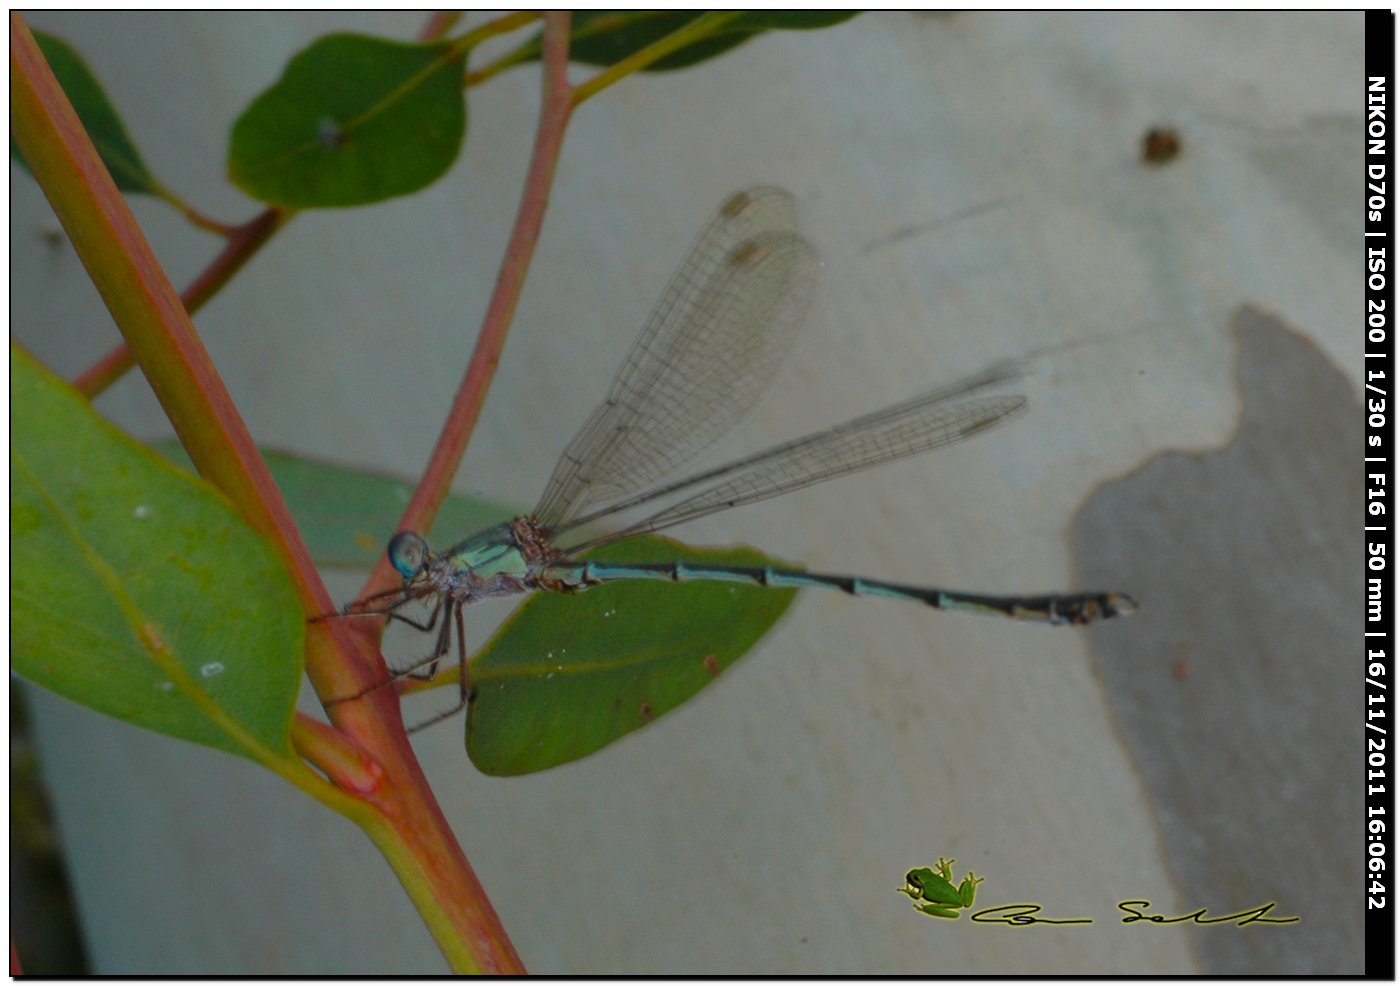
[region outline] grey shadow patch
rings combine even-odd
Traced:
[[[1109,701],[1155,805],[1162,843],[1182,894],[1179,902],[1154,902],[1157,914],[1208,907],[1215,916],[1277,902],[1271,917],[1301,916],[1295,925],[1194,927],[1195,945],[1205,974],[1360,974],[1364,971],[1362,749],[1362,417],[1360,404],[1347,380],[1308,341],[1271,316],[1246,308],[1234,317],[1243,413],[1235,437],[1217,452],[1159,454],[1133,475],[1100,489],[1076,518],[1073,540],[1082,584],[1110,584],[1134,594],[1140,606],[1128,634],[1095,633],[1095,649]]]

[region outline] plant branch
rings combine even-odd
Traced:
[[[316,764],[335,784],[338,789],[362,797],[373,793],[383,781],[384,771],[349,736],[317,720],[296,712],[293,723],[291,735],[294,748],[306,760]],[[341,806],[331,805],[340,811]]]
[[[265,210],[248,223],[233,229],[224,248],[210,265],[179,295],[187,313],[193,315],[227,283],[277,231],[295,215],[294,211],[274,207]],[[130,348],[124,341],[73,380],[76,389],[89,398],[95,397],[122,376],[134,363]]]
[[[521,973],[523,967],[425,783],[402,729],[395,690],[381,687],[354,700],[329,706],[337,727],[357,740],[386,771],[385,786],[372,799],[384,813],[384,825],[364,824],[364,828],[388,860],[453,969]],[[549,14],[545,23],[542,105],[534,149],[517,216],[475,348],[432,455],[401,522],[401,526],[423,526],[435,516],[461,460],[499,360],[538,238],[572,105],[567,75],[568,14]],[[365,668],[383,669],[376,642],[383,625],[377,620],[327,622],[360,624],[354,632]],[[365,591],[394,584],[400,577],[382,557]],[[388,773],[391,766],[400,766],[410,775],[400,779]],[[397,787],[396,781],[421,783]],[[401,764],[392,755],[401,752]]]
[[[418,34],[418,41],[425,43],[432,42],[442,39],[460,19],[463,11],[457,10],[447,10],[433,13]]]
[[[386,777],[386,789],[373,799],[385,811],[385,825],[364,827],[389,862],[454,969],[521,973],[523,967],[425,783],[403,731],[394,689],[382,688],[330,707],[336,725],[361,743],[387,771],[397,752],[413,786],[396,789],[393,776]],[[542,105],[534,149],[515,223],[473,353],[428,464],[401,521],[401,526],[424,526],[435,515],[459,466],[500,358],[538,238],[572,105],[566,72],[569,31],[568,14],[546,14]],[[383,627],[377,620],[327,622],[360,624],[353,632],[362,649],[363,667],[383,674],[376,640]],[[382,557],[365,591],[395,584],[401,578]]]
[[[537,11],[525,10],[502,16],[488,22],[472,30],[463,36],[462,41],[466,43],[469,50],[489,38],[516,30],[540,18],[541,14]]]
[[[664,37],[622,59],[575,88],[573,96],[574,106],[578,105],[625,77],[695,42],[709,36],[728,24],[745,16],[745,11],[709,12]]]
[[[233,236],[237,231],[238,227],[215,219],[206,215],[168,189],[161,187],[158,194],[160,198],[182,213],[191,224],[208,232],[227,238]]]
[[[399,529],[421,529],[428,526],[446,496],[482,407],[509,331],[539,235],[572,106],[572,91],[566,78],[568,23],[565,15],[546,15],[543,66],[543,103],[532,156],[516,218],[491,299],[471,357],[435,447],[414,494],[401,519]],[[365,590],[369,593],[392,585],[401,578],[382,557]]]

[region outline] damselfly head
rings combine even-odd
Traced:
[[[417,532],[405,531],[395,535],[388,544],[386,552],[391,564],[406,580],[411,579],[421,571],[427,562],[430,552],[426,542]]]

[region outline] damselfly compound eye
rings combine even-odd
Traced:
[[[423,568],[429,552],[428,545],[422,537],[411,531],[397,533],[388,544],[387,555],[394,568],[406,579],[412,578]]]

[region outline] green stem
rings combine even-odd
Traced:
[[[540,12],[527,10],[499,17],[470,31],[459,40],[467,46],[463,49],[468,51],[487,39],[516,30],[533,22],[541,17]]]
[[[681,28],[624,58],[577,87],[574,92],[574,106],[578,105],[609,86],[651,64],[718,31],[732,22],[745,16],[745,11],[708,12]]]
[[[231,237],[239,227],[216,220],[200,211],[170,190],[162,188],[159,196],[173,207],[180,211],[192,225],[223,237]]]

